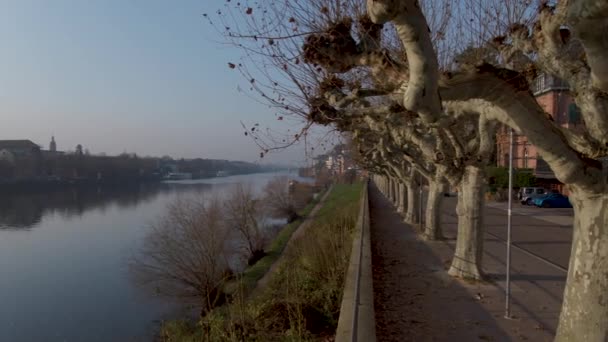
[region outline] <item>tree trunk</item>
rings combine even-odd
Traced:
[[[443,194],[445,186],[441,181],[429,180],[429,188],[424,226],[424,238],[428,240],[439,240],[443,239],[440,221],[441,213],[441,205],[444,194]]]
[[[407,207],[404,219],[404,221],[410,224],[415,224],[419,222],[419,198],[417,189],[416,184],[412,181],[406,182],[407,194]]]
[[[560,317],[555,341],[578,341],[599,342],[608,341],[608,234],[605,230],[608,225],[608,194],[589,194],[572,187],[571,202],[574,208],[574,231],[569,268]]]
[[[398,206],[397,210],[400,214],[405,212],[406,198],[406,189],[405,185],[401,182],[399,182],[398,185]]]
[[[458,194],[458,202],[456,210],[458,217],[458,230],[455,254],[450,268],[448,273],[453,276],[472,279],[482,279],[481,265],[483,250],[483,227],[482,223],[484,199],[483,194],[483,185],[484,177],[482,168],[472,166],[466,166]]]
[[[395,180],[393,182],[393,203],[396,209],[399,205],[399,182]]]
[[[393,191],[394,191],[393,183],[393,179],[391,178],[389,178],[388,183],[388,189],[386,197],[388,198],[389,202],[393,203],[394,195]]]

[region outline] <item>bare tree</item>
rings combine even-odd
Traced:
[[[225,215],[225,221],[227,225],[238,233],[241,239],[245,255],[250,266],[265,255],[264,247],[267,239],[264,228],[264,219],[260,201],[256,199],[251,186],[246,184],[238,183],[229,193],[224,202]]]
[[[315,82],[309,82],[299,93],[300,109],[306,110],[309,121],[354,133],[362,129],[371,144],[378,144],[387,136],[402,151],[404,145],[411,146],[444,172],[457,171],[443,176],[453,185],[459,185],[459,233],[455,259],[449,274],[478,276],[481,251],[483,196],[483,169],[489,147],[493,146],[495,122],[506,125],[527,136],[561,181],[569,186],[575,213],[574,239],[563,306],[556,339],[560,341],[603,341],[608,339],[608,306],[605,299],[608,288],[608,235],[605,231],[608,221],[608,181],[605,157],[608,153],[608,42],[603,33],[608,27],[608,2],[595,0],[561,0],[555,5],[543,0],[533,12],[529,0],[497,1],[464,0],[457,5],[471,11],[473,25],[459,25],[453,33],[465,38],[460,49],[494,47],[500,52],[499,65],[459,63],[448,73],[440,56],[435,31],[428,28],[431,16],[417,0],[366,0],[366,16],[361,17],[362,2],[291,2],[283,19],[310,28],[304,38],[289,40],[293,57],[313,71]],[[581,128],[573,129],[561,126],[549,117],[535,99],[530,89],[530,83],[538,73],[557,76],[569,84],[584,121]],[[385,147],[377,146],[383,172],[390,174],[381,154]],[[293,84],[293,79],[285,78],[283,84]],[[295,73],[296,80],[302,80],[303,74]],[[273,61],[274,55],[268,54],[266,58]],[[488,41],[496,33],[501,35]]]
[[[182,198],[169,205],[166,213],[157,221],[130,265],[135,278],[141,285],[150,287],[160,295],[178,299],[200,307],[204,314],[223,302],[222,285],[226,278],[229,265],[226,248],[230,234],[224,222],[222,203],[216,198]]]
[[[293,194],[290,191],[290,179],[286,176],[279,176],[270,180],[264,189],[264,202],[270,210],[273,215],[277,217],[286,218],[288,222],[292,222],[299,218]]]

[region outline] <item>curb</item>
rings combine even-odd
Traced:
[[[353,243],[343,294],[335,342],[359,341],[376,342],[375,319],[373,300],[372,257],[371,253],[368,189],[369,183],[365,182],[356,229],[356,233]]]

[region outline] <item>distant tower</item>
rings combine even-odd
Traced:
[[[81,144],[78,144],[76,147],[76,154],[79,155],[83,155],[83,148]]]
[[[49,150],[52,152],[56,152],[57,149],[56,144],[54,137],[53,135],[49,146]]]

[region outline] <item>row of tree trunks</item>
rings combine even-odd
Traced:
[[[483,250],[483,215],[484,199],[483,194],[484,174],[482,168],[474,166],[467,166],[459,185],[458,202],[456,210],[458,218],[458,228],[455,255],[448,273],[453,276],[470,279],[483,279],[483,273],[481,269]],[[376,183],[388,199],[396,206],[397,210],[403,214],[405,223],[416,224],[420,222],[420,206],[419,185],[413,181],[400,182],[394,178],[384,177],[376,177]],[[446,186],[444,182],[429,179],[428,194],[426,204],[422,237],[431,241],[444,239],[441,227],[441,208]]]
[[[484,201],[483,190],[484,174],[481,168],[473,166],[467,166],[460,184],[460,188],[458,194],[458,201],[456,210],[458,218],[458,230],[457,235],[456,248],[452,263],[448,273],[453,276],[471,279],[482,279],[481,265],[483,252],[483,213]]]
[[[415,224],[419,223],[419,211],[420,207],[418,191],[418,186],[412,181],[405,183],[406,193],[406,200],[407,206],[406,211],[404,215],[404,222],[411,224]]]
[[[443,235],[441,227],[441,209],[442,199],[444,198],[445,186],[443,182],[437,181],[429,181],[429,186],[426,210],[425,212],[424,229],[423,235],[425,239],[433,241],[434,240],[439,240],[443,239]]]

